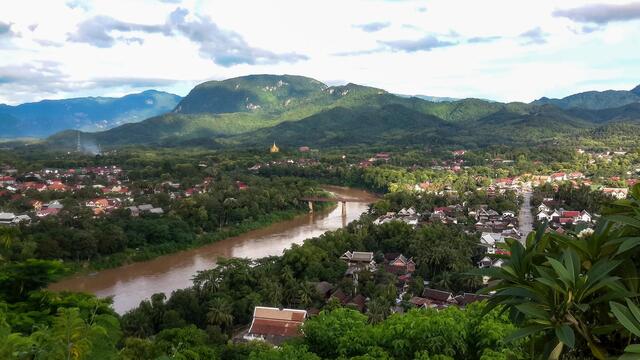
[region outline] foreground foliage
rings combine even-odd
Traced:
[[[484,291],[496,291],[490,301],[490,307],[503,306],[509,311],[512,320],[522,328],[510,336],[510,340],[529,336],[539,357],[558,359],[564,354],[601,359],[617,354],[631,341],[636,341],[640,333],[631,321],[629,315],[638,313],[636,305],[639,285],[637,256],[640,246],[640,185],[632,189],[632,199],[616,201],[607,211],[605,216],[593,233],[586,231],[578,234],[564,235],[544,232],[544,227],[530,235],[526,242],[526,247],[516,241],[509,241],[505,247],[511,252],[510,260],[501,268],[485,270],[486,274],[499,281]],[[628,308],[623,307],[620,303],[628,303]]]

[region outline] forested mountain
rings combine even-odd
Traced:
[[[331,87],[311,78],[287,75],[252,75],[221,81],[206,82],[194,88],[176,107],[172,112],[132,124],[126,124],[107,131],[81,135],[88,141],[94,141],[106,146],[132,144],[228,146],[265,146],[273,142],[294,146],[340,146],[362,144],[401,144],[424,145],[443,144],[481,147],[494,144],[529,143],[583,138],[603,140],[601,134],[613,134],[609,131],[602,132],[596,130],[611,123],[633,123],[640,120],[640,102],[631,101],[640,90],[582,93],[560,100],[542,99],[533,103],[502,103],[476,99],[433,102],[414,97],[397,96],[380,89],[353,84]],[[63,146],[76,146],[76,132],[63,132],[50,138],[48,143]],[[604,104],[617,104],[603,110]]]
[[[544,97],[533,102],[533,104],[541,105],[542,104],[552,104],[564,109],[580,108],[584,109],[597,110],[619,107],[634,103],[640,103],[640,86],[639,86],[630,91],[618,90],[609,90],[600,92],[596,91],[585,92],[571,95],[561,99],[552,99]]]
[[[164,92],[151,90],[140,93],[127,95],[119,98],[103,97],[92,97],[57,100],[45,100],[34,103],[28,103],[15,106],[0,105],[0,138],[23,137],[45,137],[60,131],[70,129],[77,129],[87,131],[95,131],[109,129],[127,123],[137,122],[173,110],[180,100],[179,96]]]

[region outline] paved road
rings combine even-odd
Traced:
[[[526,189],[523,195],[524,201],[522,202],[519,213],[519,229],[522,234],[521,242],[524,243],[528,235],[533,229],[533,216],[531,212],[531,202],[532,192]]]

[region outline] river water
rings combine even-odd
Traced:
[[[260,229],[252,231],[205,246],[160,257],[149,261],[135,263],[90,274],[81,274],[73,276],[51,285],[49,290],[60,291],[89,292],[101,297],[113,296],[115,310],[121,314],[137,306],[140,302],[155,293],[164,292],[168,297],[173,290],[191,286],[191,278],[197,271],[209,269],[215,266],[218,257],[258,258],[275,255],[280,255],[293,244],[300,244],[306,239],[319,236],[327,231],[334,230],[344,226],[368,210],[368,205],[376,200],[374,196],[364,191],[349,188],[326,186],[325,189],[341,197],[354,200],[346,203],[347,208],[346,216],[342,216],[341,205],[311,214],[307,214]]]

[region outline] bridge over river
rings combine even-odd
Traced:
[[[341,203],[341,208],[342,216],[346,216],[347,207],[346,204],[348,202],[366,202],[361,199],[352,197],[343,197],[339,196],[327,197],[321,197],[312,196],[308,197],[303,197],[298,200],[308,202],[309,210],[310,214],[314,212],[314,203],[321,202]]]

